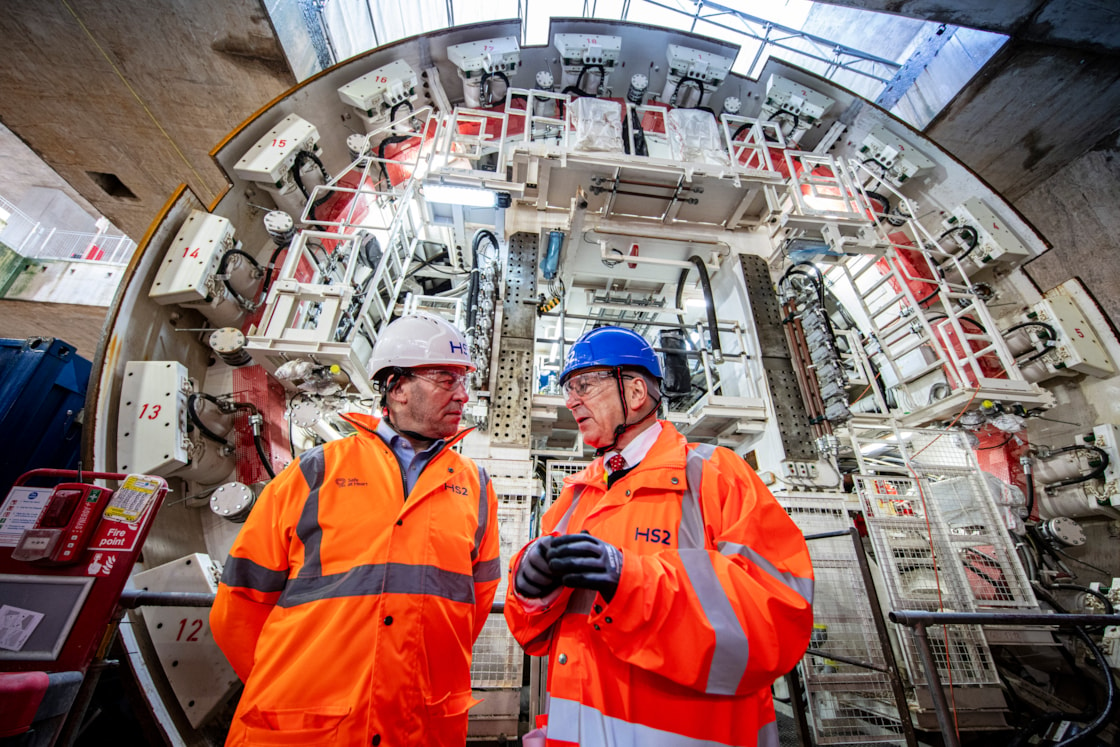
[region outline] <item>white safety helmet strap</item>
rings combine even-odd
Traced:
[[[465,367],[469,371],[474,371],[476,367],[470,357],[468,345],[465,337],[461,331],[444,319],[430,314],[418,313],[402,317],[389,324],[377,339],[368,366],[370,379],[377,379],[379,374],[387,369],[408,369],[416,367],[445,365]]]

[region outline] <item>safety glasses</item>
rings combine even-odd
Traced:
[[[561,386],[564,393],[567,398],[574,396],[582,398],[598,390],[603,382],[614,378],[615,374],[614,370],[598,370],[570,376]]]
[[[470,374],[464,373],[454,373],[446,371],[433,371],[421,373],[413,371],[411,374],[412,377],[423,379],[432,383],[444,390],[451,391],[455,390],[460,386],[465,390],[469,391],[468,379]]]

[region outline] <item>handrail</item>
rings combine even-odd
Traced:
[[[1120,614],[1022,613],[964,612],[935,612],[916,610],[893,610],[888,614],[891,621],[914,629],[923,669],[926,675],[939,727],[946,747],[960,747],[960,743],[944,692],[938,668],[933,656],[926,629],[927,625],[951,625],[955,624],[972,625],[1035,626],[1070,627],[1104,625],[1120,625]]]

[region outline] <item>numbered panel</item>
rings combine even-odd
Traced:
[[[294,113],[286,117],[260,139],[234,166],[234,172],[243,179],[277,186],[285,177],[294,164],[297,154],[302,150],[316,151],[316,145],[319,140],[319,134],[315,126]]]
[[[234,246],[234,229],[228,219],[199,210],[193,210],[171,244],[149,292],[149,297],[161,305],[180,304],[206,301],[211,294],[208,289],[209,281],[216,273],[223,254]]]
[[[208,622],[208,608],[186,607],[145,607],[143,613],[144,622],[168,680],[191,725],[197,728],[221,704],[227,699],[239,680],[213,639]],[[208,555],[195,553],[136,575],[134,580],[137,588],[150,591],[217,593],[216,572]]]
[[[117,467],[118,471],[166,476],[188,464],[186,394],[188,385],[187,370],[182,363],[171,361],[130,361],[126,364],[118,417],[118,432]]]

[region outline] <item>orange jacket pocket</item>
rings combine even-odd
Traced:
[[[332,745],[337,743],[338,728],[351,711],[350,706],[335,706],[277,709],[265,709],[255,706],[244,713],[243,720],[247,744],[279,745]]]
[[[468,710],[482,701],[475,698],[470,690],[460,692],[450,693],[437,699],[427,699],[426,706],[428,717],[428,734],[429,744],[444,747],[462,747],[466,738]]]

